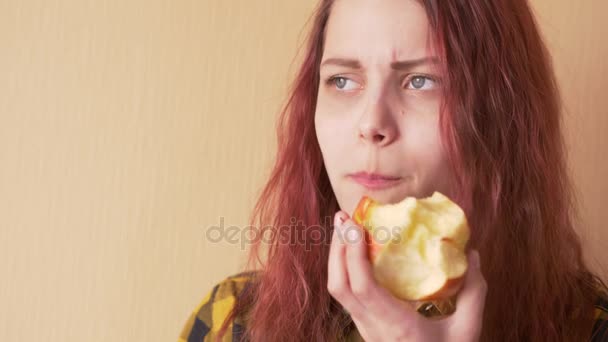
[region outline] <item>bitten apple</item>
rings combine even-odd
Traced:
[[[364,228],[366,239],[368,243],[368,252],[376,281],[398,298],[408,301],[439,300],[448,298],[459,292],[467,267],[465,250],[470,233],[466,217],[462,209],[447,197],[439,192],[434,192],[432,196],[420,199],[408,197],[396,204],[382,204],[367,196],[363,196],[353,214],[354,221]]]

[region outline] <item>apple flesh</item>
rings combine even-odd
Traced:
[[[366,240],[368,244],[368,254],[376,281],[398,298],[408,301],[419,301],[447,299],[459,291],[467,269],[467,261],[465,251],[470,233],[465,214],[461,208],[440,192],[434,192],[432,196],[420,199],[408,197],[396,204],[382,204],[367,196],[362,197],[353,214],[354,221],[364,228]]]

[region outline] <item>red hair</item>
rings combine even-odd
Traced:
[[[576,211],[573,188],[567,170],[561,124],[561,102],[550,58],[526,0],[418,0],[425,8],[443,65],[444,100],[440,122],[441,136],[456,178],[454,199],[466,211],[472,231],[470,246],[479,250],[488,287],[481,341],[508,340],[582,341],[589,339],[593,323],[593,304],[602,281],[584,265],[581,244],[574,228]],[[328,178],[315,134],[314,117],[325,31],[333,0],[322,0],[318,6],[307,42],[304,58],[278,122],[278,150],[275,165],[253,211],[251,222],[260,237],[271,235],[266,247],[259,239],[251,247],[249,266],[261,263],[260,279],[243,294],[222,329],[237,315],[247,316],[245,337],[253,341],[333,341],[342,339],[344,330],[352,321],[327,291],[327,262],[333,215],[339,208]],[[322,243],[292,243],[303,234],[309,238],[320,227]]]

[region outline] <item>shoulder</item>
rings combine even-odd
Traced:
[[[202,341],[207,340],[217,333],[232,309],[241,293],[255,280],[260,271],[245,271],[230,276],[217,283],[204,297],[189,317],[181,332],[179,341]],[[241,318],[237,317],[229,326],[226,334],[224,340],[231,341],[233,336],[240,335],[244,327]]]
[[[592,338],[591,341],[593,342],[608,341],[608,293],[605,291],[601,291],[594,305],[594,316],[595,322],[593,328]]]

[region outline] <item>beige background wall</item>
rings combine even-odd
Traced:
[[[187,316],[216,281],[238,270],[243,254],[239,244],[211,244],[205,237],[206,229],[223,221],[225,226],[245,224],[255,196],[267,174],[274,148],[274,118],[281,104],[303,25],[316,1],[312,0],[145,0],[0,0],[0,275],[0,341],[175,341]],[[556,65],[568,108],[568,132],[574,174],[580,190],[586,227],[583,231],[590,256],[605,257],[607,210],[602,208],[608,186],[608,162],[606,156],[608,121],[606,22],[601,16],[608,11],[606,1],[534,0],[534,4],[556,60]]]

